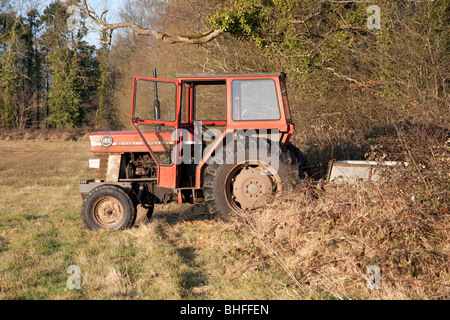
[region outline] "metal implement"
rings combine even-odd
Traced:
[[[338,184],[354,184],[362,182],[380,182],[384,176],[384,172],[388,170],[409,165],[407,163],[390,161],[383,162],[369,161],[354,161],[348,160],[346,161],[334,161],[330,162],[328,173],[327,181]]]

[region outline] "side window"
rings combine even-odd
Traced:
[[[226,83],[225,85],[225,81],[223,84],[199,84],[195,85],[195,120],[211,121],[218,120],[226,120],[227,116],[226,112],[227,110]]]
[[[281,116],[279,106],[275,82],[269,79],[265,80],[235,80],[232,84],[233,106],[233,120],[279,120]]]
[[[189,110],[191,95],[190,96],[191,87],[189,84],[183,83],[182,85],[181,106],[181,123],[189,123],[189,118],[190,112]]]
[[[282,79],[281,83],[281,87],[283,99],[283,101],[286,117],[287,121],[292,120],[291,115],[290,106],[287,91],[286,81]]]

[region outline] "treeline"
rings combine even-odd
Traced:
[[[339,125],[342,129],[361,130],[361,123],[366,127],[385,125],[412,117],[439,120],[441,125],[448,125],[450,109],[449,97],[450,65],[450,0],[424,1],[307,1],[290,0],[274,1],[250,0],[226,0],[210,20],[217,27],[243,39],[248,39],[259,48],[281,68],[287,71],[297,86],[297,100],[304,106],[302,118],[306,117],[312,122],[329,127]],[[329,117],[317,117],[326,113]]]
[[[39,128],[74,128],[86,125],[94,127],[107,126],[108,122],[114,122],[108,113],[103,111],[109,98],[113,75],[107,62],[107,58],[110,49],[106,46],[97,48],[85,40],[88,30],[83,19],[80,20],[79,28],[70,28],[68,7],[77,1],[52,1],[41,13],[36,9],[31,9],[25,14],[16,9],[19,2],[3,1],[0,16],[0,127],[14,129]]]
[[[121,75],[118,99],[128,113],[129,106],[130,76],[135,75],[149,75],[153,67],[159,67],[159,74],[171,78],[177,72],[228,72],[285,71],[289,77],[291,106],[297,126],[296,134],[311,139],[327,139],[330,144],[339,144],[339,138],[363,142],[374,132],[405,122],[424,122],[448,128],[450,120],[450,0],[420,1],[375,1],[251,0],[202,1],[172,0],[168,1],[128,0],[120,20],[134,22],[146,28],[161,30],[170,34],[201,34],[213,28],[224,30],[222,36],[206,44],[198,45],[161,43],[150,37],[138,37],[130,31],[115,38],[114,56]],[[370,141],[374,146],[378,141]]]
[[[112,44],[97,48],[86,42],[86,17],[82,17],[81,28],[74,31],[67,27],[67,8],[77,0],[55,1],[40,12],[33,10],[24,15],[7,4],[15,0],[0,0],[0,126],[12,128],[41,127],[70,127],[89,126],[108,129],[123,127],[128,123],[131,97],[131,81],[133,76],[151,76],[153,67],[158,67],[158,76],[173,79],[175,73],[276,71],[285,71],[289,78],[291,106],[297,125],[297,134],[307,139],[315,132],[332,144],[338,144],[337,138],[342,134],[355,140],[365,140],[373,131],[406,121],[421,121],[448,128],[450,109],[449,87],[450,79],[450,0],[420,1],[401,0],[397,1],[265,0],[125,0],[118,16],[108,18],[108,22],[124,21],[172,35],[197,35],[219,28],[225,32],[217,39],[200,45],[163,43],[151,37],[138,36],[130,29],[114,30]],[[373,4],[379,11],[378,28],[369,28],[368,21],[374,23]],[[87,1],[94,6],[96,1]]]

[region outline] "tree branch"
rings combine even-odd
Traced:
[[[177,43],[200,44],[209,42],[220,36],[223,33],[221,29],[215,30],[213,29],[206,33],[192,36],[180,35],[169,35],[159,31],[141,27],[131,22],[117,23],[110,24],[103,19],[108,10],[104,10],[100,16],[95,11],[87,2],[87,0],[81,0],[82,6],[82,13],[84,14],[103,31],[108,31],[108,41],[100,41],[110,45],[113,31],[120,28],[132,28],[136,34],[144,36],[152,36],[158,40],[168,43]]]
[[[336,76],[341,79],[342,79],[359,84],[360,82],[360,81],[353,79],[344,75],[340,74],[333,69],[334,68],[326,67],[325,69],[330,71]]]

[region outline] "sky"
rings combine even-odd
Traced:
[[[119,18],[118,13],[120,9],[124,4],[127,0],[88,0],[88,4],[100,15],[104,9],[108,8],[107,18],[109,22],[113,23],[115,22],[119,22]],[[54,0],[28,0],[27,2],[32,6],[37,6],[39,11],[43,11],[47,5],[51,3]],[[90,31],[86,39],[91,45],[100,46],[100,38],[98,33],[94,31]]]
[[[108,9],[107,18],[107,22],[113,23],[120,22],[120,18],[118,14],[120,10],[128,0],[88,0],[88,4],[100,15],[104,9]],[[31,9],[36,9],[41,12],[54,0],[11,0],[6,3],[13,6],[16,11],[24,15]],[[88,43],[97,47],[101,46],[99,33],[91,29],[85,39]],[[8,7],[9,6],[5,6],[4,9]]]
[[[118,12],[125,2],[125,0],[89,0],[88,3],[90,5],[94,8],[99,15],[103,12],[103,10],[107,8],[109,10],[107,14],[107,21],[112,23],[119,22]],[[100,46],[99,35],[97,32],[93,31],[87,35],[87,40],[91,45]]]
[[[119,9],[127,0],[88,0],[88,4],[89,4],[95,9],[101,13],[104,8],[109,8],[110,11],[108,16],[112,17],[117,13]],[[49,4],[55,0],[26,0],[14,1],[14,0],[10,2],[14,7],[20,11],[26,12],[31,8],[36,8],[41,11],[43,11],[45,7]]]

